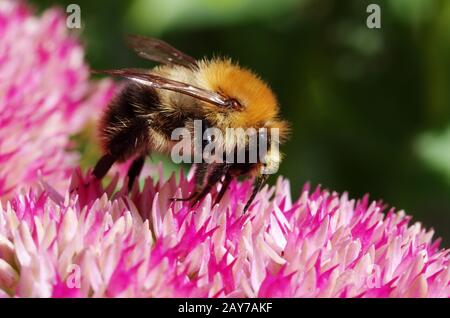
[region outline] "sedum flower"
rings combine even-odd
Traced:
[[[385,215],[381,203],[369,202],[367,197],[357,201],[318,188],[312,191],[306,185],[299,199],[292,203],[288,181],[280,178],[275,186],[263,188],[247,214],[242,214],[244,202],[251,190],[251,183],[234,181],[220,204],[212,206],[211,194],[191,209],[186,202],[170,202],[170,198],[189,194],[195,183],[181,174],[178,183],[173,175],[168,181],[148,179],[140,192],[136,185],[130,195],[123,189],[114,192],[118,177],[105,187],[97,183],[84,186],[88,179],[77,170],[72,179],[72,188],[79,189],[62,197],[47,184],[18,195],[0,208],[0,294],[4,296],[35,297],[450,297],[449,250],[439,249],[439,241],[432,241],[433,232],[424,230],[419,223],[409,224],[411,217],[391,209]]]
[[[0,4],[0,199],[10,198],[18,187],[33,186],[42,176],[57,189],[62,191],[67,188],[72,169],[77,163],[77,154],[70,150],[74,147],[69,138],[73,134],[79,132],[86,122],[104,106],[112,94],[112,84],[108,80],[93,84],[89,79],[89,69],[83,61],[84,50],[74,37],[69,34],[63,13],[53,9],[46,11],[39,17],[33,16],[31,10],[21,1],[2,0]]]

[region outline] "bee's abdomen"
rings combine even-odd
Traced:
[[[136,154],[146,152],[149,146],[149,117],[159,108],[159,101],[158,96],[154,90],[132,83],[125,87],[113,100],[109,105],[102,117],[100,129],[102,144],[104,151],[118,158],[117,161],[124,161]]]

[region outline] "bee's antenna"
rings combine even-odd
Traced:
[[[90,69],[91,74],[105,74],[105,72],[100,70],[91,69],[91,71]]]

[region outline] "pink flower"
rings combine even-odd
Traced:
[[[18,187],[33,186],[42,176],[57,189],[62,191],[67,188],[72,168],[77,164],[77,154],[70,149],[74,147],[69,138],[73,134],[77,133],[108,101],[112,93],[112,83],[108,81],[93,83],[89,81],[89,71],[83,60],[83,49],[74,37],[68,34],[63,13],[58,10],[48,10],[40,17],[33,16],[29,9],[20,1],[0,1],[0,199],[5,199],[12,196]]]
[[[49,186],[17,196],[0,209],[0,293],[5,296],[36,297],[264,297],[450,297],[449,250],[439,250],[439,241],[432,241],[433,232],[424,230],[419,223],[409,225],[410,218],[401,211],[384,214],[379,203],[369,202],[367,197],[357,201],[318,188],[312,192],[307,185],[298,200],[292,203],[288,182],[280,178],[275,187],[264,187],[247,214],[242,215],[243,205],[251,190],[250,182],[234,182],[220,204],[212,206],[211,194],[190,210],[187,203],[170,202],[169,198],[186,194],[193,189],[193,182],[181,175],[178,183],[173,175],[168,181],[147,179],[141,192],[135,187],[129,196],[124,189],[115,192],[117,177],[105,188],[98,184],[91,184],[86,188],[82,186],[88,180],[77,171],[72,180],[72,187],[80,187],[75,195],[62,197]]]

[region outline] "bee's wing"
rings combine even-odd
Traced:
[[[175,64],[183,66],[189,68],[197,68],[197,63],[195,59],[188,55],[178,50],[167,43],[161,40],[153,38],[135,35],[132,35],[127,37],[127,42],[130,47],[133,48],[136,53],[143,58],[154,61],[164,64]]]
[[[172,91],[191,96],[200,100],[222,107],[237,108],[237,105],[235,100],[227,98],[215,92],[211,91],[184,83],[169,79],[153,74],[149,73],[144,70],[134,69],[119,69],[117,70],[94,71],[98,73],[103,73],[115,76],[121,76],[146,86],[158,89],[163,89]]]

